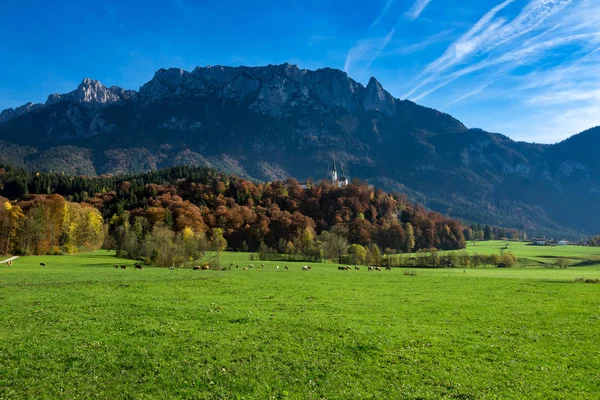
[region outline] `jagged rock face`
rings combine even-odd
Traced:
[[[29,102],[24,105],[16,108],[16,109],[11,108],[4,110],[0,113],[0,123],[8,121],[14,118],[16,118],[29,112],[37,110],[42,108],[44,106],[41,104],[34,104]]]
[[[115,86],[108,88],[103,85],[98,81],[85,78],[75,91],[65,94],[53,94],[49,96],[45,104],[47,106],[65,101],[72,102],[79,102],[102,105],[113,104],[132,99],[136,95],[136,91],[128,90]]]
[[[68,173],[107,173],[133,172],[182,164],[208,165],[247,177],[267,180],[292,176],[302,179],[327,177],[327,165],[335,155],[344,175],[375,181],[389,189],[399,189],[435,210],[472,221],[531,230],[536,228],[566,232],[592,230],[596,226],[586,215],[600,215],[600,127],[553,146],[519,143],[504,136],[466,127],[451,116],[390,95],[375,78],[371,78],[366,87],[336,69],[305,70],[289,64],[258,67],[198,67],[190,72],[178,68],[160,69],[138,92],[107,86],[87,78],[71,93],[50,95],[46,104],[27,104],[16,109],[3,110],[0,116],[0,160],[36,168],[54,170],[69,166]],[[574,217],[564,213],[575,201],[583,212]],[[65,158],[69,151],[78,155],[70,161],[56,162],[51,160]]]
[[[387,115],[392,115],[395,110],[395,100],[388,92],[384,90],[382,86],[375,78],[371,78],[367,86],[365,97],[363,103],[365,109],[379,111],[384,113]]]
[[[324,109],[340,107],[353,112],[361,103],[366,88],[351,79],[342,71],[330,69],[323,69],[315,71],[301,69],[294,65],[285,64],[281,65],[251,68],[247,67],[197,67],[191,73],[175,68],[158,70],[153,79],[140,88],[140,97],[145,101],[156,101],[160,99],[179,97],[193,97],[214,96],[220,98],[240,101],[251,98],[257,110],[267,112],[274,106],[273,116],[285,116],[280,107],[295,107],[310,103],[313,107],[317,105]],[[381,91],[380,96],[385,97],[385,101],[394,103],[393,97],[378,84]]]
[[[12,120],[33,111],[37,111],[61,102],[76,103],[85,103],[94,106],[100,107],[108,105],[121,103],[132,99],[137,95],[137,91],[128,90],[115,86],[108,88],[101,84],[99,81],[85,78],[79,86],[73,91],[66,94],[50,94],[44,104],[34,104],[30,102],[15,109],[10,108],[0,112],[0,123]]]

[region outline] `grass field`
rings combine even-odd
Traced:
[[[600,348],[597,341],[600,330],[600,285],[572,282],[577,277],[600,278],[600,265],[560,269],[530,268],[496,269],[415,269],[413,276],[400,269],[380,272],[338,271],[334,264],[313,264],[313,271],[301,271],[299,263],[288,263],[290,271],[276,271],[272,262],[264,270],[198,271],[146,267],[143,271],[131,269],[133,262],[116,259],[110,252],[101,252],[71,256],[22,257],[11,267],[0,266],[0,399],[155,399],[423,399],[538,398],[593,399],[600,393]],[[247,254],[224,254],[223,263],[249,264]],[[495,251],[492,243],[477,243],[477,252]],[[591,258],[596,255],[573,252],[572,258]],[[113,263],[130,265],[127,270],[114,270]],[[546,256],[538,251],[529,257]]]
[[[500,255],[504,252],[510,252],[516,255],[520,259],[519,266],[525,266],[529,267],[540,266],[549,266],[553,264],[557,258],[566,258],[573,265],[583,262],[596,261],[600,265],[600,247],[572,246],[533,246],[528,243],[507,241],[493,240],[494,241],[468,242],[466,250],[469,254],[473,254],[490,255],[495,254]],[[448,253],[461,253],[465,250],[459,250],[457,251],[451,251]],[[440,252],[441,255],[448,252]]]

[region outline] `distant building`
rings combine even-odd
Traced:
[[[539,238],[534,238],[533,240],[532,238],[531,244],[537,246],[545,246],[548,240]]]
[[[338,176],[338,173],[336,164],[335,159],[331,165],[330,178],[333,185],[337,187],[344,187],[348,185],[349,181],[347,177],[343,176]],[[314,184],[310,180],[305,182],[300,183],[300,186],[304,189],[310,189]]]
[[[332,166],[331,175],[331,179],[332,183],[338,187],[344,187],[348,185],[348,181],[347,177],[344,176],[338,177],[337,166],[336,168],[335,157]]]
[[[569,242],[565,240],[560,240],[562,241],[558,241],[557,245],[560,246],[566,246],[570,243]]]

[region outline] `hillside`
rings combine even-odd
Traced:
[[[291,255],[299,253],[319,259],[326,253],[329,233],[339,238],[333,257],[341,256],[349,244],[360,245],[370,249],[377,245],[377,255],[380,250],[409,252],[433,248],[444,250],[460,249],[466,246],[464,234],[466,227],[460,222],[426,210],[422,206],[409,203],[404,196],[388,193],[361,183],[353,183],[341,188],[324,181],[304,190],[296,180],[256,183],[205,168],[178,167],[142,174],[118,177],[75,178],[55,173],[32,173],[14,168],[0,168],[0,254],[21,253],[45,254],[64,247],[68,237],[73,237],[73,242],[86,243],[90,236],[89,219],[96,219],[97,236],[106,231],[120,255],[135,240],[154,237],[162,246],[170,242],[164,235],[177,235],[185,237],[223,236],[227,248],[237,251],[255,251],[265,248]],[[77,227],[84,227],[81,234],[74,233]],[[164,249],[160,254],[168,254],[173,249]],[[87,217],[90,212],[98,217]]]
[[[197,68],[190,72],[172,68],[158,70],[153,78],[137,91],[105,86],[87,78],[71,93],[50,96],[45,104],[30,104],[0,113],[0,162],[35,169],[89,175],[145,171],[184,164],[212,167],[247,178],[271,180],[293,177],[301,180],[326,178],[330,161],[335,157],[346,175],[362,179],[389,190],[400,191],[434,210],[469,221],[517,228],[535,234],[573,238],[597,231],[600,218],[589,218],[600,215],[600,175],[598,171],[600,129],[592,129],[553,146],[516,142],[502,135],[468,128],[451,116],[406,100],[394,99],[373,77],[366,87],[335,69],[305,70],[289,64],[262,67],[215,67]]]

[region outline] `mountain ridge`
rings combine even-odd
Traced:
[[[598,207],[600,180],[598,169],[600,128],[593,128],[554,145],[548,145],[515,141],[504,135],[467,127],[451,115],[394,97],[373,77],[366,86],[353,80],[345,72],[329,68],[312,71],[288,64],[259,67],[198,67],[189,72],[178,68],[160,69],[137,91],[107,86],[87,78],[71,93],[50,96],[44,105],[29,104],[0,114],[0,139],[5,150],[0,150],[0,161],[39,169],[91,174],[135,172],[183,164],[211,166],[245,177],[267,180],[295,177],[299,179],[326,177],[328,163],[335,157],[346,175],[381,183],[384,188],[397,187],[424,201],[429,208],[470,221],[495,224],[546,234],[555,232],[572,237],[588,234],[598,224],[582,214],[570,220],[560,210],[576,201],[600,215]]]

